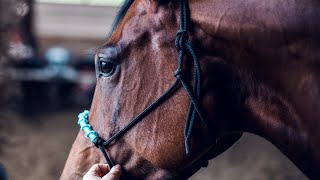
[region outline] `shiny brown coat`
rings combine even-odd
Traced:
[[[183,131],[189,100],[185,92],[181,88],[167,101],[150,114],[107,150],[114,162],[122,165],[124,169],[124,177],[143,179],[177,179],[184,170],[213,147],[206,141],[220,136],[221,149],[214,156],[222,152],[238,139],[241,132],[254,133],[267,139],[282,151],[310,179],[319,179],[320,175],[320,43],[320,2],[315,0],[270,0],[266,1],[256,0],[189,0],[191,22],[189,30],[190,39],[193,43],[201,64],[203,80],[201,101],[210,127],[210,132],[203,131],[200,125],[196,126],[192,142],[193,156],[185,157]],[[103,53],[118,64],[117,71],[110,77],[98,77],[95,93],[91,109],[90,123],[103,138],[107,139],[123,127],[135,116],[161,95],[175,80],[173,73],[177,66],[177,54],[174,43],[179,26],[179,1],[162,1],[161,6],[156,0],[135,0],[120,24],[98,53]],[[95,163],[105,161],[97,148],[80,132],[75,140],[64,170],[61,179],[79,179]]]

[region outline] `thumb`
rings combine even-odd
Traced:
[[[120,178],[121,174],[121,169],[120,165],[117,165],[113,167],[112,168],[109,173],[107,173],[104,177],[103,175],[102,180],[118,180]]]

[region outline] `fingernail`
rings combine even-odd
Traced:
[[[120,165],[116,165],[112,167],[111,171],[121,171],[121,169]]]

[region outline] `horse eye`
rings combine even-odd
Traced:
[[[114,73],[116,65],[113,63],[109,61],[101,60],[99,60],[99,64],[100,74],[106,77],[108,77],[112,75]]]

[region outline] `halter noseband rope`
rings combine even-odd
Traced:
[[[78,122],[80,129],[84,131],[87,137],[94,143],[96,147],[100,149],[104,156],[109,166],[111,167],[113,166],[112,162],[104,149],[111,143],[122,136],[130,129],[139,122],[152,111],[159,106],[172,95],[173,91],[177,90],[180,83],[187,93],[190,99],[190,103],[184,129],[185,147],[186,154],[190,156],[190,140],[194,123],[196,118],[200,119],[204,127],[207,128],[206,123],[202,114],[200,108],[198,101],[200,97],[201,83],[201,71],[199,62],[197,58],[191,42],[188,40],[187,25],[187,0],[180,0],[180,29],[177,34],[177,37],[175,43],[178,53],[178,67],[174,74],[176,80],[170,88],[161,96],[159,98],[133,119],[122,129],[106,141],[100,137],[99,137],[98,133],[93,130],[88,121],[89,113],[87,110],[79,114],[78,118]],[[183,67],[183,61],[187,51],[193,59],[193,69],[194,73],[193,78],[193,86],[192,91],[184,77],[185,71]]]

